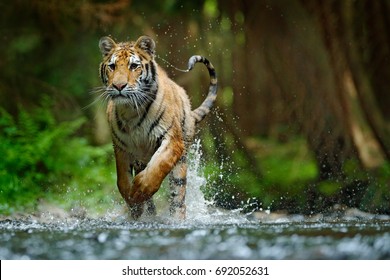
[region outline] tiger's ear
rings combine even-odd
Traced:
[[[153,39],[147,36],[142,36],[136,41],[135,46],[148,53],[149,55],[154,56],[155,50],[156,45]]]
[[[103,55],[104,56],[108,55],[112,49],[116,47],[116,44],[114,40],[107,36],[103,37],[99,40],[99,46],[100,50]]]

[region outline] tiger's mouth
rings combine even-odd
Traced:
[[[110,97],[112,100],[123,99],[123,98],[125,99],[129,99],[129,98],[128,96],[121,93],[118,94],[110,95]]]
[[[109,98],[114,102],[120,104],[124,104],[124,103],[133,105],[134,101],[134,98],[131,97],[131,94],[127,93],[116,93],[114,94],[109,94]]]
[[[129,87],[125,87],[121,89],[116,88],[118,87],[113,86],[109,86],[107,89],[107,93],[108,95],[111,99],[124,98],[128,98],[133,94]]]
[[[108,93],[110,100],[115,103],[113,104],[129,107],[131,107],[133,110],[138,111],[142,110],[146,104],[145,99],[142,95],[135,91],[133,91],[129,90],[129,91],[120,92],[116,91],[116,92],[113,91]]]
[[[116,103],[132,103],[132,99],[131,96],[133,94],[127,91],[118,91],[114,89],[110,89],[108,90],[107,91],[107,95],[110,100],[115,102]]]

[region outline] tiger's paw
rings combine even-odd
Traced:
[[[144,204],[142,203],[138,204],[134,204],[131,206],[129,206],[130,211],[131,215],[132,218],[136,220],[140,218],[140,217],[144,211]]]
[[[131,199],[133,203],[140,203],[144,202],[153,196],[158,190],[160,186],[161,182],[153,180],[153,177],[151,176],[144,170],[135,176],[131,193],[130,194]]]

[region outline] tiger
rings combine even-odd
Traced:
[[[195,55],[189,58],[187,72],[193,69],[195,63],[203,63],[208,70],[210,81],[207,95],[199,107],[192,111],[189,97],[184,89],[169,78],[166,72],[157,63],[155,59],[156,42],[149,36],[141,36],[136,41],[116,42],[108,35],[100,39],[99,48],[103,57],[99,70],[104,89],[102,96],[108,102],[106,111],[114,149],[118,189],[127,206],[132,217],[137,220],[145,211],[148,215],[156,215],[156,208],[152,197],[159,189],[164,179],[168,176],[169,180],[169,209],[170,215],[182,219],[186,219],[186,207],[185,202],[187,179],[187,157],[189,148],[194,138],[197,126],[210,112],[216,100],[218,83],[215,69],[208,59],[199,55]]]

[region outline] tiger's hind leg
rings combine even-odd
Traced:
[[[170,174],[169,180],[170,192],[170,212],[171,216],[179,219],[184,220],[186,216],[186,211],[185,198],[186,194],[187,174],[187,164],[186,157],[187,156],[183,155],[172,170]]]

